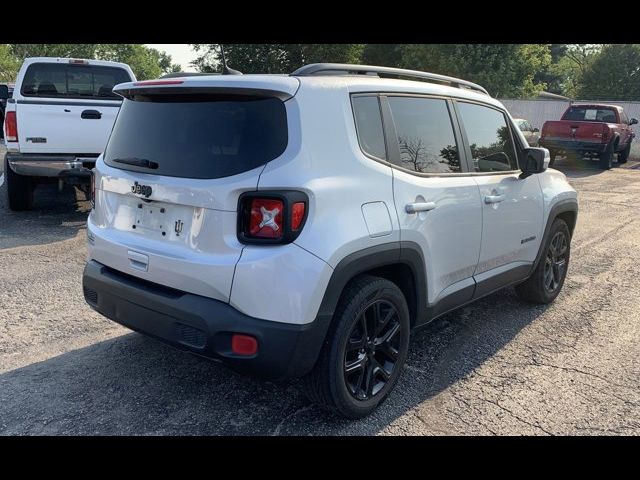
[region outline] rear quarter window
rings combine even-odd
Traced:
[[[120,96],[112,92],[113,87],[118,84],[133,81],[128,72],[122,68],[101,66],[52,63],[33,63],[27,69],[21,87],[21,94],[26,97],[65,98],[92,99],[102,99],[121,100]]]
[[[386,160],[386,148],[378,96],[358,96],[352,98],[352,102],[358,138],[361,149],[367,154],[376,158]]]
[[[617,117],[616,110],[609,108],[585,107],[575,106],[577,107],[572,107],[566,112],[561,120],[598,122],[615,123],[617,122]]]
[[[134,100],[124,99],[104,154],[104,160],[108,165],[121,169],[176,177],[206,179],[226,177],[248,171],[263,165],[280,156],[286,149],[288,142],[288,131],[286,109],[283,102],[277,98],[235,95],[227,96],[183,94],[167,96],[136,96]],[[152,169],[131,164],[131,159],[146,160],[158,166]]]

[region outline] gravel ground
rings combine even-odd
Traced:
[[[5,187],[0,187],[0,434],[123,434],[366,435],[405,435],[498,434],[502,435],[615,434],[640,434],[640,292],[639,213],[636,199],[640,197],[640,162],[606,172],[559,164],[579,193],[581,209],[572,248],[571,266],[564,290],[553,305],[544,308],[521,303],[510,288],[437,320],[413,336],[407,366],[401,381],[386,403],[368,419],[349,423],[326,414],[306,402],[296,381],[278,385],[240,376],[215,363],[180,352],[105,320],[85,305],[81,291],[81,274],[85,259],[85,221],[89,204],[71,188],[59,195],[54,188],[39,188],[36,209],[27,213],[10,213],[6,206]]]

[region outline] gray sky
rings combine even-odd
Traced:
[[[188,44],[147,44],[147,46],[162,51],[164,51],[172,57],[173,63],[179,63],[182,67],[182,71],[196,71],[189,63],[197,57],[195,53]]]

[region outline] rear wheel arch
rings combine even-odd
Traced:
[[[416,319],[423,318],[426,313],[426,278],[424,257],[418,244],[414,242],[393,242],[372,247],[350,254],[340,261],[334,270],[324,295],[318,314],[318,319],[326,324],[327,330],[342,295],[348,284],[355,278],[364,274],[371,275],[387,279],[397,285],[403,293],[408,304],[412,326],[416,324]]]
[[[616,133],[614,136],[613,141],[613,149],[616,153],[619,146],[620,139],[620,135]]]

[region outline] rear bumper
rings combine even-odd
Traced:
[[[582,152],[588,152],[601,153],[605,151],[607,147],[607,143],[591,142],[555,139],[540,139],[539,146],[549,149]]]
[[[90,155],[76,155],[38,154],[7,153],[6,156],[10,167],[16,174],[28,176],[41,177],[56,177],[60,178],[71,177],[76,177],[85,178],[89,181],[91,174],[91,170],[95,165],[96,156]]]
[[[220,360],[237,370],[271,379],[279,379],[301,376],[309,372],[315,363],[327,330],[327,325],[317,320],[306,325],[296,325],[257,319],[246,315],[224,302],[168,288],[127,275],[92,260],[86,264],[83,276],[83,289],[86,301],[92,308],[108,318],[131,329],[151,336],[182,350],[213,359]],[[251,335],[258,340],[258,354],[249,357],[235,355],[231,350],[231,336],[235,333]]]

